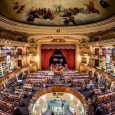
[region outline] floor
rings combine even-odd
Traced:
[[[66,114],[56,114],[59,115],[73,115],[72,112],[69,111],[69,103],[65,100],[61,101],[61,100],[58,101],[57,99],[56,101],[54,100],[50,101],[52,100],[48,101],[48,110],[42,115],[51,115],[52,109],[56,107],[58,108],[58,107],[62,109],[62,111]],[[63,105],[62,107],[62,103],[64,103]],[[53,102],[52,103],[52,101],[53,101]]]

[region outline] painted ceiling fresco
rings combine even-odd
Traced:
[[[112,16],[115,14],[115,0],[0,0],[0,14],[6,17],[16,21],[32,24],[39,25],[59,26],[70,25],[80,25],[92,23],[102,20],[103,20]]]

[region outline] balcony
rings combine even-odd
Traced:
[[[90,53],[87,55],[99,58],[106,58],[107,53],[105,54],[100,54]],[[115,61],[115,55],[109,54],[112,61]]]
[[[9,53],[5,54],[7,53],[1,54],[0,53],[0,58],[5,57],[9,54],[9,55],[14,56],[25,56],[23,55],[27,56],[32,53],[20,53],[18,52],[12,53],[11,52]]]
[[[113,74],[111,73],[107,73],[105,69],[103,69],[103,70],[97,67],[96,67],[89,65],[88,66],[89,68],[93,68],[98,72],[102,74],[102,75],[107,77],[109,80],[114,81],[115,81],[115,77],[114,74],[115,76],[114,72]]]
[[[25,66],[16,68],[11,70],[10,72],[1,77],[0,78],[0,83],[5,80],[11,77],[13,77],[18,73],[22,71],[24,69],[26,69],[30,66],[26,65]]]

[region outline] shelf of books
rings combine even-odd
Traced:
[[[10,66],[4,63],[1,63],[0,66],[0,77],[1,77],[7,74],[8,73],[9,73]]]

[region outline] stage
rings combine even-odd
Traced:
[[[46,46],[48,47],[44,46],[40,47],[42,48],[41,51],[41,58],[42,56],[41,62],[42,60],[41,65],[43,70],[48,70],[50,67],[50,65],[59,65],[63,66],[67,65],[69,69],[74,70],[75,68],[75,46],[73,45],[72,44],[70,48],[70,45],[66,46],[68,45],[60,45],[56,46],[58,45],[54,45],[52,47],[50,46]]]

